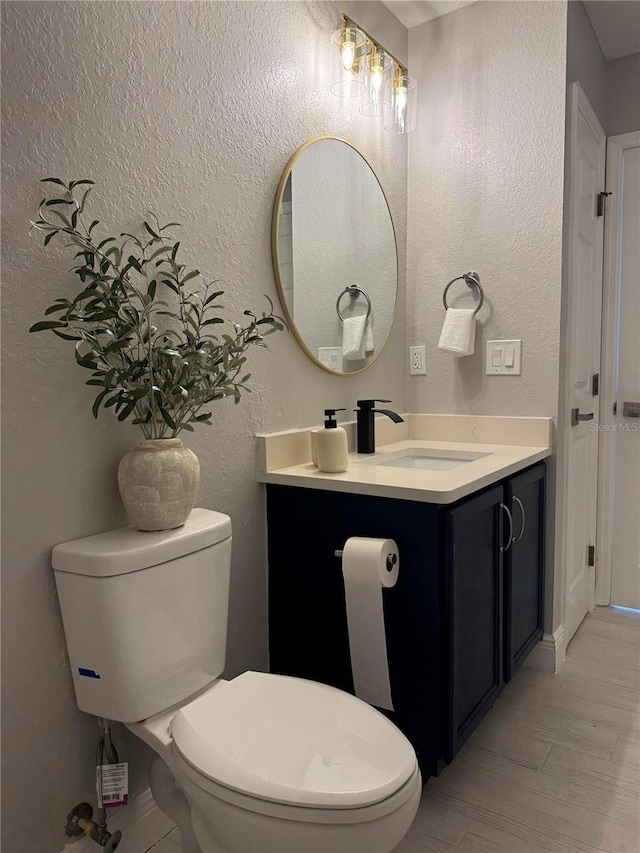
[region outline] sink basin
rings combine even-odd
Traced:
[[[435,471],[443,471],[452,469],[490,455],[488,452],[481,452],[457,450],[412,448],[389,453],[376,454],[366,459],[357,460],[360,464],[364,463],[383,466]]]

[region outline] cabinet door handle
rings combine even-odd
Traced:
[[[518,497],[514,495],[512,500],[517,503],[520,511],[521,517],[521,528],[519,534],[511,540],[515,543],[519,541],[522,537],[525,531],[526,521],[526,516],[524,507],[522,501]]]
[[[506,552],[511,546],[513,539],[513,533],[514,529],[513,524],[513,518],[511,513],[508,507],[504,504],[500,502],[500,508],[506,512],[509,523],[509,531],[508,542],[507,546],[500,545],[500,552]]]

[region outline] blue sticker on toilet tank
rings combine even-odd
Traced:
[[[96,679],[100,679],[100,675],[92,669],[84,668],[79,667],[78,669],[79,675],[83,676]]]

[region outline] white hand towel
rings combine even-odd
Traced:
[[[474,354],[475,334],[475,316],[474,309],[461,309],[447,308],[445,319],[438,345],[439,349],[450,352],[457,357],[462,357]]]
[[[365,323],[364,342],[364,346],[365,354],[373,353],[375,349],[375,344],[373,332],[373,323],[371,313]]]
[[[364,343],[364,337],[366,318],[365,314],[356,316],[344,318],[343,325],[342,355],[345,360],[357,360],[365,358]]]

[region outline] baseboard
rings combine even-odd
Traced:
[[[539,643],[534,647],[524,663],[525,666],[557,673],[560,669],[565,659],[566,645],[563,626],[561,624],[552,635],[545,633]]]
[[[112,812],[107,811],[108,829],[112,833],[119,829],[122,833],[122,840],[118,848],[119,853],[144,853],[175,828],[174,822],[157,807],[150,790],[146,789],[124,806]],[[101,848],[91,839],[85,836],[75,841],[71,840],[63,849],[62,853],[99,853]]]

